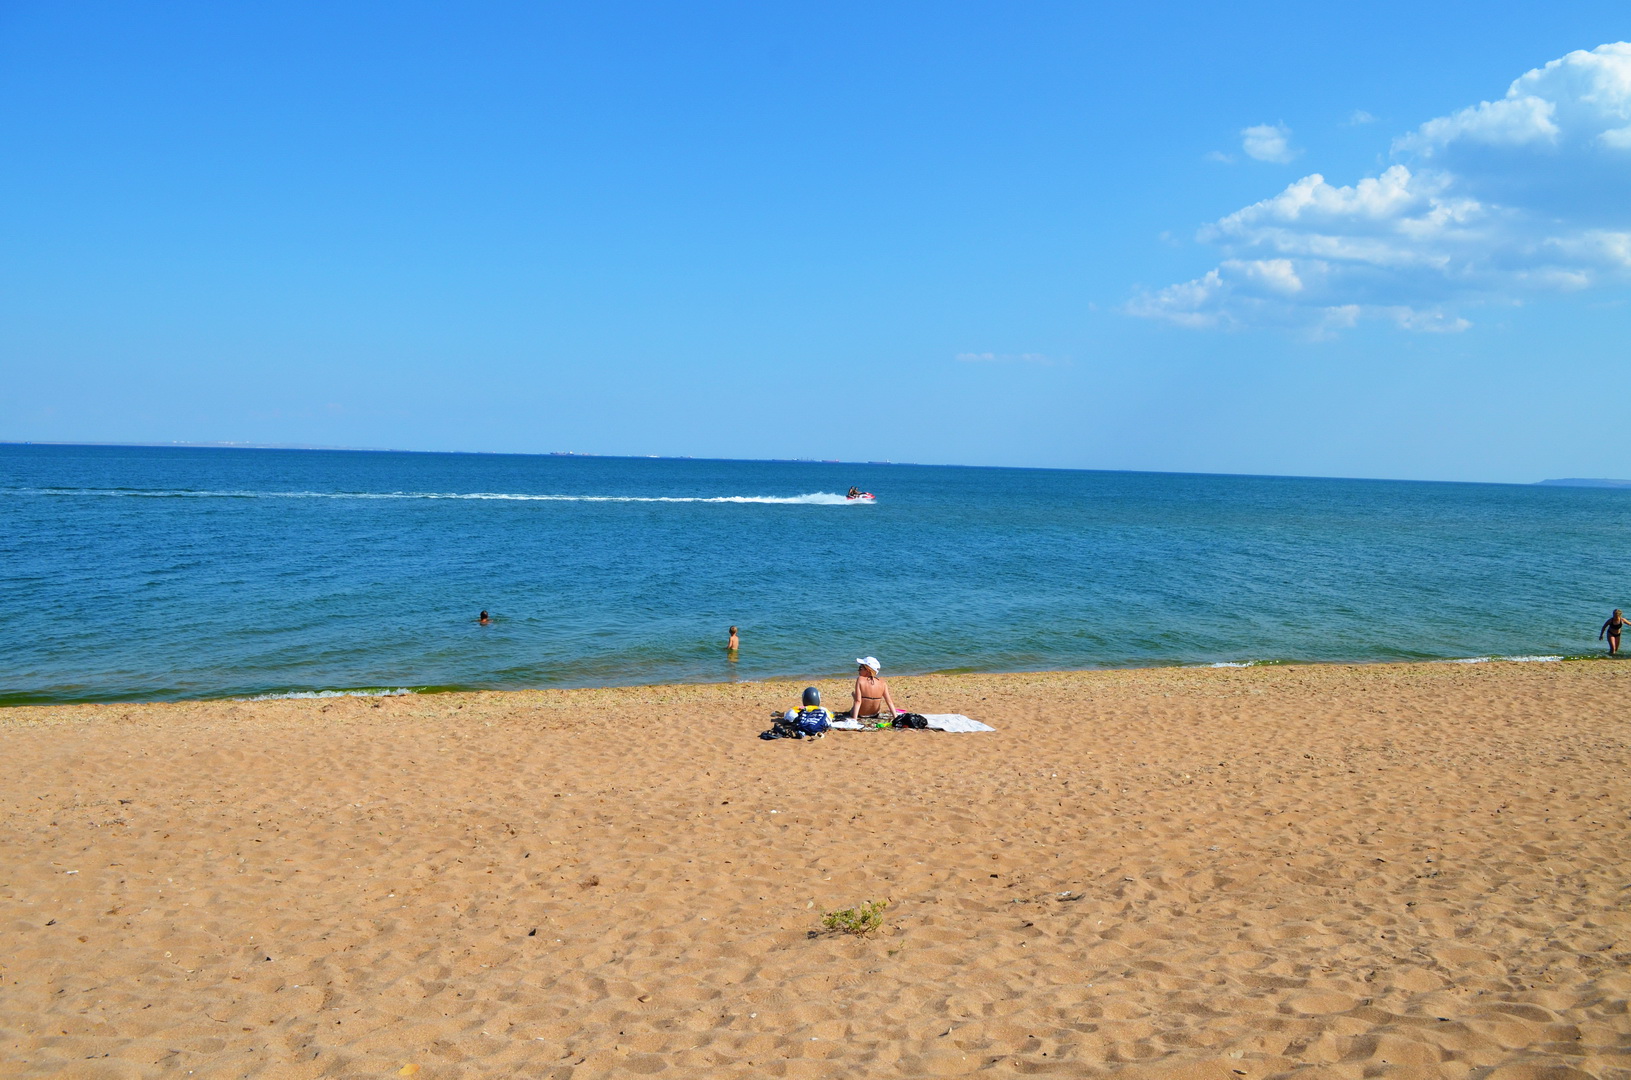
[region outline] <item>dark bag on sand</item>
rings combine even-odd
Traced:
[[[920,714],[912,713],[905,713],[895,716],[892,726],[897,729],[926,729],[928,725],[926,718]]]

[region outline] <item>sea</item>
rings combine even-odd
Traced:
[[[858,657],[877,656],[885,674],[1327,662],[1536,660],[1600,654],[1596,631],[1614,606],[1631,608],[1631,491],[1569,487],[848,463],[214,448],[0,445],[0,704],[132,701],[796,679],[847,675]],[[846,502],[850,485],[876,494],[874,502]],[[728,626],[740,627],[740,652],[725,651]]]

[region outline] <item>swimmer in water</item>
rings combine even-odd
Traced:
[[[1613,613],[1600,629],[1599,640],[1603,640],[1606,635],[1609,648],[1609,656],[1617,655],[1621,641],[1622,631],[1628,620],[1624,618],[1621,609],[1614,609]]]
[[[739,648],[739,641],[738,628],[735,626],[729,626],[728,639],[726,648],[728,652],[735,653]]]
[[[492,621],[488,611],[482,610],[479,615],[478,620],[478,624],[483,625],[490,625]]]

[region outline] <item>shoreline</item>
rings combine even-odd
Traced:
[[[452,685],[329,687],[258,691],[254,693],[172,697],[95,697],[66,700],[11,700],[36,695],[0,693],[0,715],[11,709],[107,705],[203,704],[212,702],[243,703],[289,700],[331,700],[340,698],[431,697],[453,694],[521,693],[551,691],[768,685],[801,682],[851,681],[851,674],[815,675],[770,675],[762,679],[728,679],[667,682],[630,682],[494,687]],[[1264,668],[1327,667],[1367,667],[1426,664],[1471,665],[1491,663],[1567,663],[1622,659],[1602,653],[1578,654],[1490,655],[1425,659],[1327,660],[1276,659],[1235,662],[1172,663],[1086,668],[1028,668],[1005,670],[949,668],[904,675],[888,675],[889,680],[971,675],[998,676],[1180,670],[1246,670]]]

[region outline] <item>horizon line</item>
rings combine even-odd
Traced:
[[[993,465],[801,458],[732,458],[669,454],[622,454],[575,451],[418,450],[401,448],[234,442],[227,441],[111,442],[0,439],[0,447],[23,446],[202,449],[485,456],[604,458],[618,460],[672,460],[823,465],[900,466],[908,467],[1118,473],[1170,476],[1197,476],[1269,479],[1342,480],[1388,483],[1463,484],[1500,486],[1567,486],[1611,489],[1631,486],[1631,480],[1566,477],[1527,481],[1457,480],[1277,473],[1211,472],[1191,470],[1122,469],[1027,465]]]

